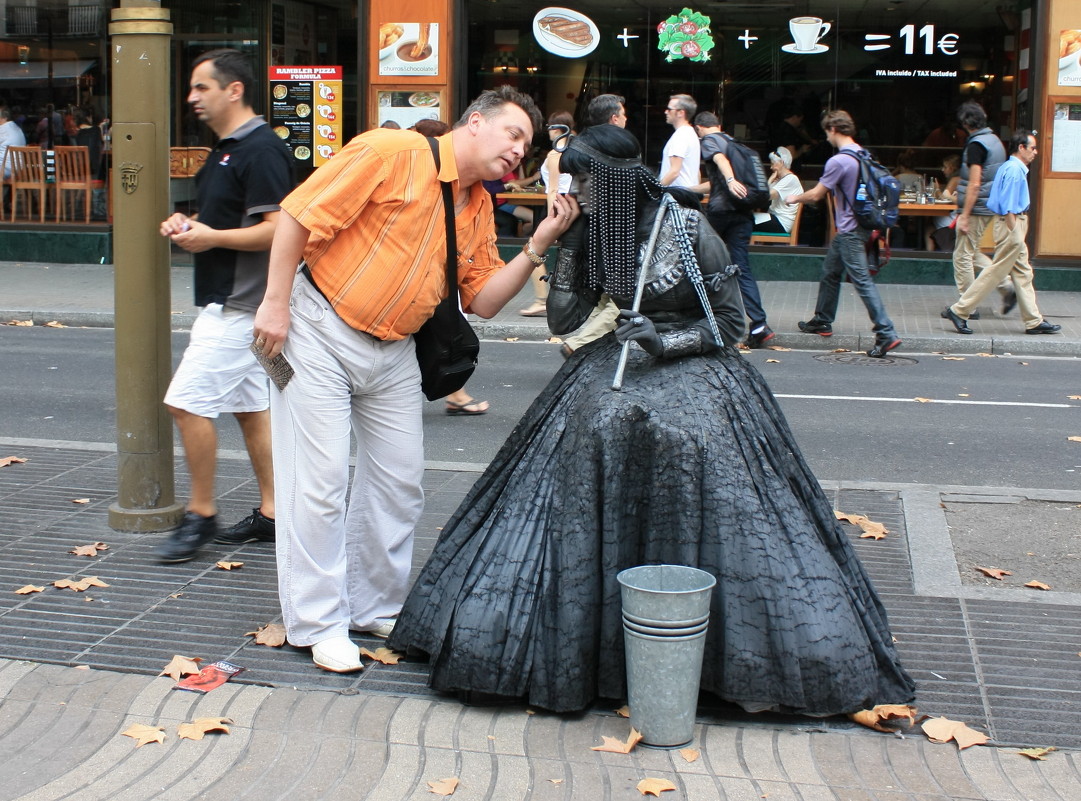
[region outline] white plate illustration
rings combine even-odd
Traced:
[[[800,55],[807,54],[815,54],[827,52],[829,49],[829,45],[815,44],[811,50],[799,50],[795,43],[790,43],[781,47],[781,50],[787,53]]]
[[[535,16],[533,23],[533,33],[539,45],[552,54],[568,58],[581,58],[593,52],[599,44],[599,29],[589,17],[577,11],[561,7],[549,7],[541,9]]]

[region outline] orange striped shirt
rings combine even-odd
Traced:
[[[383,340],[400,340],[418,330],[446,295],[446,228],[440,180],[457,182],[458,175],[450,133],[439,138],[441,166],[438,176],[428,141],[416,132],[378,129],[359,135],[281,202],[281,208],[311,232],[303,254],[316,284],[348,325]],[[472,299],[503,264],[496,249],[493,207],[488,193],[479,181],[470,188],[467,206],[455,219],[458,255],[458,281],[463,309],[468,310]]]

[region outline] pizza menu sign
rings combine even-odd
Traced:
[[[270,123],[275,133],[284,140],[296,159],[306,166],[317,167],[329,160],[342,146],[342,66],[273,66],[268,69],[271,100]]]

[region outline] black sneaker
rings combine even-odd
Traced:
[[[215,537],[214,541],[219,544],[238,545],[256,541],[269,542],[275,542],[275,520],[264,516],[256,506],[251,514],[236,524]]]
[[[1025,333],[1031,335],[1053,334],[1058,333],[1061,329],[1060,325],[1048,323],[1046,320],[1042,320],[1037,326],[1026,329]]]
[[[970,313],[968,320],[980,320],[980,312],[976,310]],[[948,305],[939,315],[944,319],[949,319],[946,309],[950,308]]]
[[[167,540],[154,549],[161,563],[176,563],[190,560],[195,557],[200,548],[213,540],[218,533],[216,516],[204,517],[188,510],[184,516],[179,528],[172,532]]]
[[[763,326],[755,332],[748,334],[746,341],[748,347],[754,349],[761,348],[766,342],[775,337],[775,333],[767,326]]]
[[[888,353],[902,344],[902,340],[896,338],[876,341],[875,346],[866,352],[868,356],[874,358],[884,358]]]
[[[813,319],[809,321],[800,321],[798,324],[799,330],[805,333],[817,334],[824,337],[828,337],[832,335],[832,328],[831,324],[817,321]]]

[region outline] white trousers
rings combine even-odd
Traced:
[[[387,343],[348,327],[303,275],[296,276],[291,299],[291,325],[284,351],[296,374],[283,392],[270,389],[274,456],[279,593],[289,642],[300,647],[376,626],[398,614],[407,593],[415,526],[422,512],[423,439],[419,372],[412,337]],[[353,485],[348,489],[350,433],[358,440]]]

